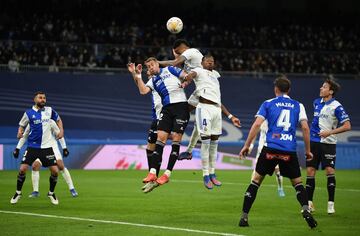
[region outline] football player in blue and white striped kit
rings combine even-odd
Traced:
[[[145,64],[152,77],[145,85],[140,75],[141,71],[141,66],[139,66],[139,73],[134,76],[135,82],[139,89],[140,94],[144,95],[149,93],[154,90],[160,95],[163,105],[157,127],[157,138],[155,150],[153,153],[150,163],[150,170],[148,175],[144,180],[145,182],[154,183],[147,186],[144,190],[145,193],[152,191],[153,188],[168,182],[173,169],[179,154],[180,144],[182,137],[189,120],[189,110],[186,95],[184,89],[180,86],[181,82],[180,78],[184,78],[186,74],[182,69],[171,66],[160,68],[157,59],[152,56],[145,61]],[[160,178],[157,178],[157,169],[161,166],[163,149],[170,134],[172,135],[172,149],[166,171],[164,173]]]
[[[310,133],[304,106],[296,100],[291,99],[288,95],[291,83],[286,77],[282,75],[277,78],[274,83],[274,90],[276,97],[265,101],[261,106],[256,115],[256,119],[251,128],[246,141],[239,155],[241,159],[249,153],[249,149],[252,141],[255,137],[264,121],[267,120],[268,124],[268,130],[263,148],[256,164],[255,173],[252,178],[251,182],[245,193],[241,218],[239,224],[240,227],[249,226],[248,221],[248,214],[253,203],[256,197],[257,191],[266,175],[272,175],[276,166],[279,165],[281,175],[289,178],[296,191],[296,196],[298,201],[302,207],[302,213],[303,217],[311,228],[315,228],[317,224],[309,211],[308,202],[306,191],[302,183],[300,168],[296,152],[296,129],[299,122],[301,125],[305,146],[305,152],[308,160],[312,159],[312,154],[310,151]]]
[[[47,196],[50,198],[52,204],[56,205],[58,204],[58,200],[54,192],[58,176],[58,171],[57,162],[52,148],[53,142],[52,132],[50,122],[51,119],[57,123],[60,129],[60,131],[57,136],[57,140],[63,137],[63,127],[62,122],[57,112],[50,107],[45,106],[46,102],[46,97],[44,92],[36,92],[34,99],[35,105],[30,109],[26,110],[22,118],[19,123],[18,137],[19,139],[23,137],[25,127],[29,124],[30,126],[30,131],[28,139],[28,146],[21,163],[19,173],[17,177],[17,186],[15,194],[10,200],[11,204],[16,204],[21,197],[21,193],[22,187],[25,181],[26,173],[28,166],[31,166],[36,159],[39,159],[44,167],[48,167],[51,172],[50,180],[50,189]]]
[[[160,95],[154,90],[153,89],[151,94],[152,102],[152,120],[149,131],[148,132],[147,145],[146,152],[149,171],[150,169],[150,164],[152,156],[152,155],[155,149],[157,137],[157,124],[160,117],[160,115],[162,108],[162,104]],[[126,66],[128,67],[128,71],[132,74],[134,80],[136,80],[136,76],[142,77],[141,74],[140,70],[142,70],[142,65],[138,64],[136,68],[134,63],[130,63]],[[151,76],[149,71],[147,71],[147,75],[149,80],[154,76]],[[159,174],[160,166],[158,166],[157,172],[157,176]],[[147,179],[143,179],[143,183],[147,183]],[[142,189],[146,189],[144,185]]]
[[[325,169],[327,177],[328,203],[327,213],[331,214],[335,213],[334,202],[336,181],[335,176],[336,146],[337,139],[336,134],[348,131],[351,129],[350,119],[343,107],[334,97],[337,92],[340,88],[340,86],[332,77],[328,77],[325,81],[320,89],[320,98],[316,99],[313,104],[314,108],[314,117],[312,122],[310,134],[311,146],[311,151],[314,156],[313,160],[307,162],[307,175],[306,188],[309,200],[309,206],[311,211],[315,210],[313,202],[313,197],[315,186],[315,179],[316,169],[317,171],[321,162],[322,169]]]
[[[59,170],[68,186],[70,192],[73,197],[77,197],[78,195],[77,190],[76,192],[69,170],[65,166],[63,160],[62,154],[60,152],[58,144],[56,139],[56,135],[61,131],[54,120],[49,120],[50,124],[53,135],[52,140],[53,138],[53,144],[52,146],[55,156]],[[38,158],[32,165],[32,178],[33,192],[28,197],[35,198],[40,196],[39,191],[40,169],[42,164]],[[13,153],[14,157],[17,158],[19,154],[19,152],[23,145],[27,142],[30,131],[30,125],[28,124],[22,137],[19,141]],[[66,158],[69,154],[66,144],[65,138],[64,137],[58,140],[61,146],[64,158],[65,156]]]

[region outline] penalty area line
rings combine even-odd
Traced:
[[[184,228],[172,227],[163,226],[157,225],[145,224],[126,222],[121,221],[103,220],[93,219],[89,218],[85,218],[66,216],[51,215],[45,214],[41,214],[28,212],[24,212],[10,211],[0,210],[0,213],[9,214],[22,215],[39,217],[48,218],[61,219],[70,220],[81,221],[99,223],[111,224],[124,225],[147,228],[160,229],[172,231],[180,231],[184,232],[195,233],[211,235],[234,236],[244,236],[246,235],[234,234],[230,233],[216,232],[200,230]]]

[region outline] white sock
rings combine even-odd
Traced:
[[[190,139],[187,149],[188,150],[186,151],[191,153],[193,149],[196,145],[200,137],[200,135],[197,128],[196,124],[195,123]]]
[[[168,176],[169,178],[171,175],[171,171],[169,170],[165,170],[164,174]]]
[[[158,174],[156,172],[156,169],[155,168],[151,168],[150,171],[150,173],[154,174]]]
[[[278,188],[279,189],[283,189],[283,178],[280,174],[280,171],[277,171],[275,174],[277,180]]]
[[[74,189],[74,187],[72,179],[70,174],[67,168],[65,167],[63,171],[60,171],[64,179],[68,185],[68,186],[70,190],[73,189]]]
[[[32,179],[33,191],[39,192],[39,180],[40,176],[39,175],[39,171],[34,171],[33,169],[32,174]]]
[[[209,158],[209,170],[210,174],[215,174],[216,161],[217,157],[218,144],[218,140],[212,140],[210,141]]]
[[[202,164],[203,176],[208,175],[209,175],[209,159],[210,143],[210,139],[205,139],[207,140],[202,140],[201,149],[201,158]]]

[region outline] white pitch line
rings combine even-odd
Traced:
[[[199,183],[203,183],[202,181],[192,180],[171,180],[172,182],[187,183],[194,183],[198,184]],[[242,183],[226,182],[222,182],[222,184],[229,185],[236,185],[247,186],[251,183]],[[360,192],[360,189],[354,189],[340,188],[336,188],[337,191],[343,191],[356,192]],[[267,184],[263,184],[260,186],[269,187],[277,187],[277,185]],[[327,190],[327,188],[320,187],[316,187],[316,189],[325,190]],[[294,188],[291,186],[286,186],[286,185],[283,187],[288,188]]]
[[[125,225],[139,227],[150,228],[167,230],[174,231],[180,231],[194,233],[204,234],[211,235],[232,236],[244,236],[246,235],[234,234],[230,233],[216,232],[199,230],[184,228],[171,227],[155,225],[145,224],[126,222],[121,221],[101,220],[94,219],[88,218],[73,217],[67,216],[63,216],[51,215],[34,213],[26,212],[22,212],[10,211],[0,210],[0,213],[9,214],[21,215],[34,216],[48,218],[52,218],[70,220],[85,221],[90,222],[101,223],[112,224]]]

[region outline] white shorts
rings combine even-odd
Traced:
[[[196,118],[196,125],[199,132],[201,136],[221,135],[222,133],[222,118],[221,107],[216,105],[210,104],[199,103],[196,108],[195,116]]]
[[[199,97],[201,96],[198,96],[196,89],[191,95],[188,100],[188,104],[193,105],[191,106],[197,107],[197,106],[199,103]]]

